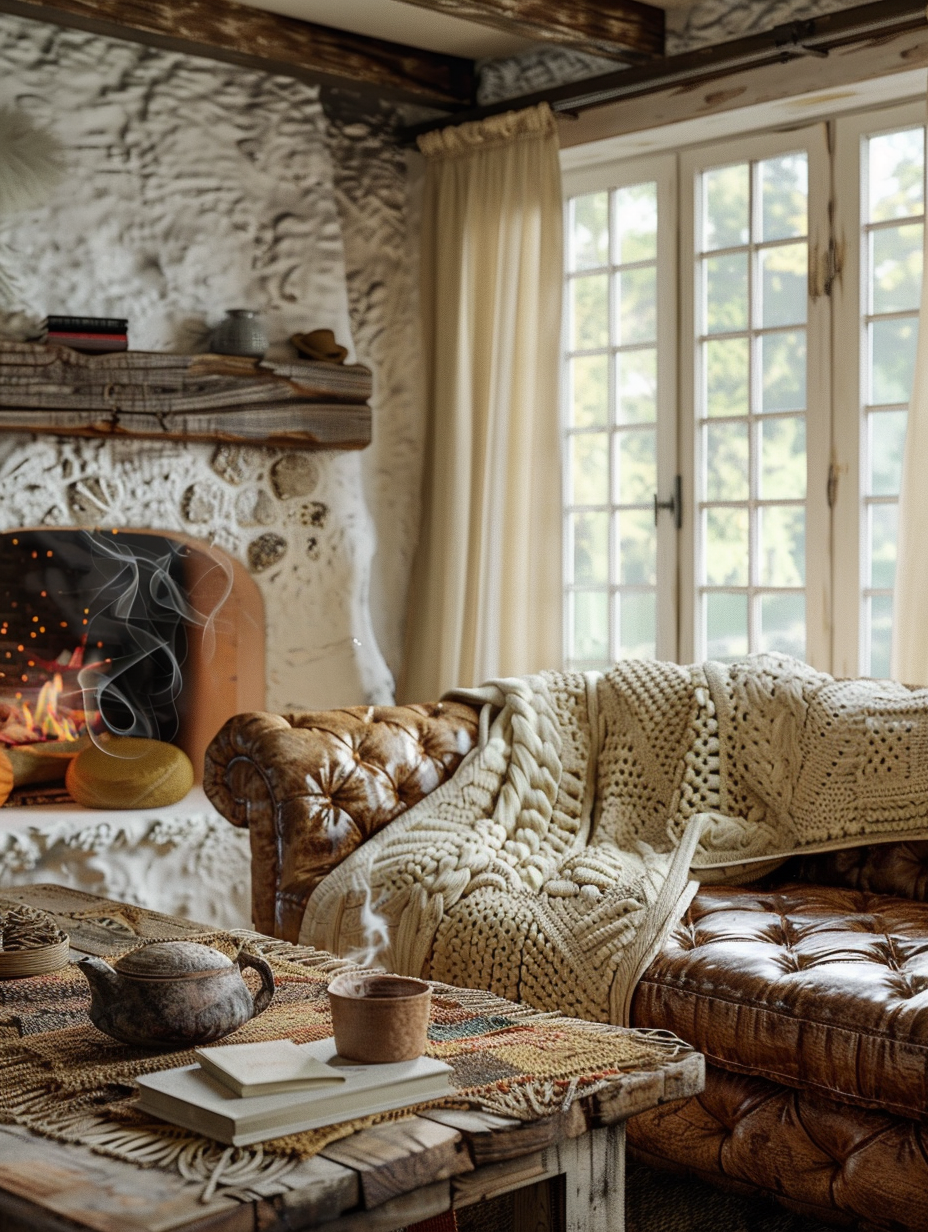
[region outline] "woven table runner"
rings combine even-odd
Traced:
[[[78,967],[27,979],[0,981],[0,1119],[62,1141],[79,1142],[98,1152],[143,1165],[176,1169],[185,1177],[205,1182],[204,1201],[217,1190],[249,1200],[286,1190],[286,1172],[333,1141],[372,1124],[410,1115],[410,1108],[279,1138],[254,1147],[232,1148],[135,1111],[134,1079],[142,1074],[196,1062],[193,1050],[169,1052],[126,1046],[98,1031],[89,1020],[90,987]],[[454,1096],[420,1107],[471,1107],[528,1121],[566,1110],[575,1101],[606,1090],[626,1071],[665,1061],[681,1043],[671,1038],[541,1013],[484,992],[434,984],[427,1054],[451,1064]],[[287,1038],[301,1044],[331,1036],[332,1026],[326,989],[336,971],[362,969],[320,951],[237,930],[236,934],[203,934],[199,939],[233,956],[243,947],[268,959],[277,987],[271,1006],[221,1043],[243,1043]]]

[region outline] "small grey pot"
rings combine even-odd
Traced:
[[[212,332],[210,345],[213,353],[262,358],[269,346],[269,341],[256,311],[248,309],[232,309],[226,311],[226,318]]]

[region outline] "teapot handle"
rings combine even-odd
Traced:
[[[260,974],[262,987],[253,998],[253,1011],[252,1016],[257,1016],[265,1010],[272,1000],[275,989],[274,977],[270,965],[261,957],[245,951],[241,951],[236,960],[240,969],[250,967],[256,970]]]

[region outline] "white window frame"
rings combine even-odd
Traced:
[[[705,657],[697,624],[699,564],[697,526],[700,494],[691,490],[701,462],[696,414],[697,351],[696,338],[696,240],[699,211],[697,188],[700,173],[709,168],[776,157],[798,149],[808,150],[808,239],[810,291],[816,290],[815,276],[822,254],[827,254],[829,242],[828,211],[830,183],[827,125],[820,124],[787,132],[758,134],[697,147],[680,155],[680,185],[692,185],[681,193],[680,283],[692,285],[692,293],[681,296],[680,331],[680,453],[684,483],[684,510],[680,552],[681,633],[680,658],[685,662]],[[831,660],[831,608],[830,513],[826,499],[831,438],[830,365],[830,304],[825,294],[810,295],[808,307],[806,437],[807,461],[806,535],[806,661],[826,671]]]
[[[657,361],[657,495],[662,502],[671,496],[677,470],[677,159],[670,153],[635,159],[628,159],[565,172],[562,180],[566,220],[568,199],[590,193],[615,190],[652,180],[657,184],[657,314],[656,337]],[[678,536],[673,518],[667,513],[660,514],[657,527],[657,606],[656,652],[658,659],[676,659],[678,654]],[[567,386],[567,363],[562,363],[562,472],[565,476],[565,493],[569,487],[567,444],[568,391]],[[620,589],[615,582],[618,550],[614,540],[614,519],[610,519],[610,594]],[[565,583],[563,594],[564,607],[565,659],[570,656],[570,613],[569,592]],[[563,515],[563,560],[569,560],[568,519]],[[614,373],[610,365],[610,407],[613,402]],[[565,355],[568,349],[569,329],[564,324]],[[565,294],[565,323],[570,308]],[[610,622],[614,613],[614,604],[610,602]],[[610,628],[610,641],[614,640],[615,630]]]
[[[926,104],[909,102],[842,117],[835,121],[834,192],[837,250],[841,257],[841,270],[832,290],[832,307],[834,322],[834,395],[832,459],[836,483],[833,528],[834,601],[842,619],[835,619],[832,660],[835,675],[855,677],[862,671],[866,633],[863,594],[868,545],[862,533],[866,479],[860,466],[867,453],[865,441],[864,384],[866,372],[866,332],[862,307],[865,290],[865,270],[861,259],[863,203],[867,187],[861,173],[862,146],[869,136],[926,124]],[[859,364],[847,363],[846,356],[858,353]]]

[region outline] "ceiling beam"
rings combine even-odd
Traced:
[[[405,2],[488,26],[530,39],[553,43],[625,62],[637,62],[663,56],[665,48],[665,15],[662,9],[633,0],[491,0],[405,0]]]
[[[1,12],[235,64],[319,84],[342,87],[385,98],[417,102],[451,110],[473,103],[474,74],[472,61],[342,31],[259,10],[233,0],[63,0],[0,0]]]

